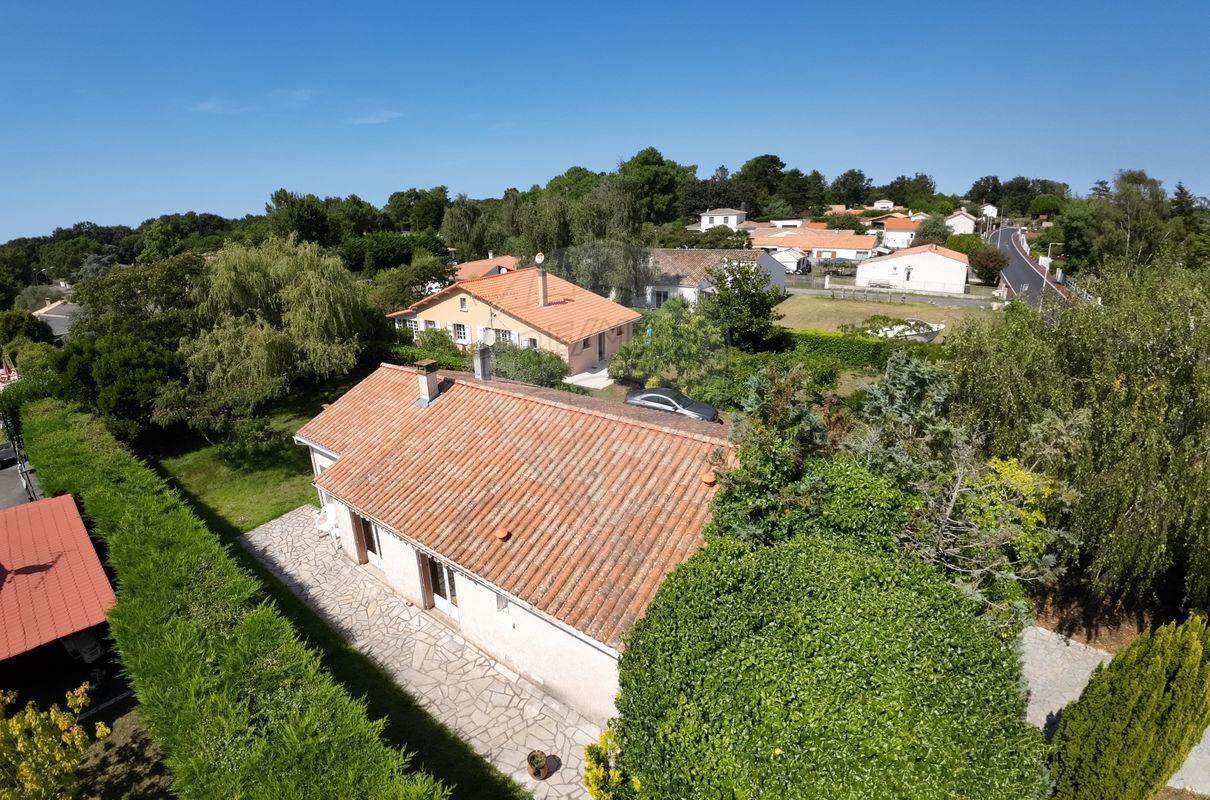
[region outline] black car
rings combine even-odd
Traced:
[[[674,389],[652,388],[650,389],[636,389],[628,391],[625,400],[627,404],[679,414],[694,419],[711,422],[720,421],[717,409],[706,403],[697,401]]]
[[[6,468],[15,465],[18,459],[14,448],[12,442],[4,442],[0,444],[0,468]]]

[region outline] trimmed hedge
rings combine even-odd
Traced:
[[[795,350],[804,351],[816,356],[833,359],[840,364],[842,368],[867,368],[880,370],[884,368],[889,355],[896,343],[880,338],[847,334],[839,332],[815,330],[790,330],[789,335],[793,338]]]
[[[165,753],[178,795],[188,798],[389,798],[396,800],[442,800],[450,792],[428,774],[409,771],[409,755],[387,746],[380,737],[384,722],[367,718],[363,701],[352,698],[323,668],[316,653],[301,642],[289,622],[263,596],[258,581],[238,567],[226,549],[167,484],[114,439],[97,420],[54,400],[41,400],[22,409],[25,445],[47,495],[72,492],[108,550],[108,562],[117,574],[117,603],[109,617],[111,634],[153,736]]]
[[[803,536],[771,547],[752,548],[727,540],[714,541],[675,570],[630,633],[620,662],[619,729],[622,770],[638,783],[638,797],[659,800],[686,798],[828,798],[832,800],[935,800],[939,798],[1027,800],[1045,792],[1042,734],[1025,722],[1020,666],[1014,643],[1001,641],[976,615],[977,607],[929,566],[903,554],[871,552],[861,545]]]
[[[1098,666],[1078,700],[1063,711],[1052,742],[1051,764],[1056,800],[1148,800],[1156,795],[1180,767],[1210,724],[1210,659],[1205,618],[1194,615],[1180,626],[1170,623],[1141,636],[1107,665]]]

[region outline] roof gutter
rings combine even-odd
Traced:
[[[292,435],[293,441],[297,444],[309,447],[332,459],[337,460],[340,458],[340,454],[313,441],[297,434]]]

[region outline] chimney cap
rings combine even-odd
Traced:
[[[705,466],[698,475],[702,483],[708,486],[714,486],[717,482],[717,476],[714,468],[710,466]]]
[[[511,537],[511,533],[508,528],[502,526],[495,528],[494,537],[501,542],[507,541]]]
[[[414,363],[417,372],[423,374],[436,372],[438,368],[436,361],[429,359],[423,359]]]

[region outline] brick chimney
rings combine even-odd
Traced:
[[[414,366],[418,375],[419,393],[417,404],[420,408],[424,408],[436,400],[440,392],[439,383],[439,377],[437,373],[437,363],[432,360],[427,359],[415,362]]]
[[[474,374],[477,380],[490,380],[493,372],[491,347],[481,341],[474,350],[472,357]]]
[[[537,272],[537,284],[538,304],[541,308],[547,305],[546,271],[540,266]]]

